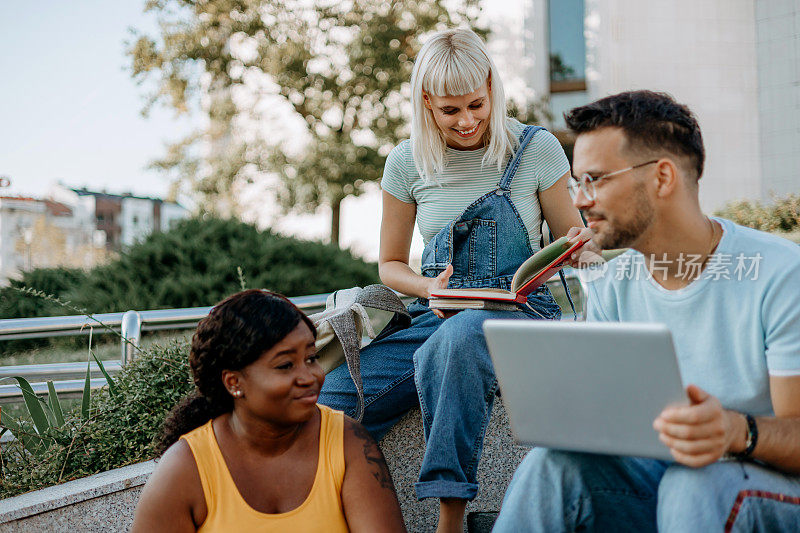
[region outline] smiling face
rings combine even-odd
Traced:
[[[454,96],[440,96],[425,94],[424,98],[426,107],[431,110],[435,123],[449,147],[460,150],[473,150],[485,146],[485,137],[488,131],[491,108],[491,92],[488,83],[480,87],[475,91],[464,95]]]
[[[654,165],[649,165],[595,182],[596,196],[594,200],[590,200],[582,193],[577,194],[572,203],[583,212],[589,227],[596,231],[593,239],[601,248],[608,249],[632,247],[651,226],[654,218],[655,208],[647,189],[646,173],[653,171]],[[575,143],[573,159],[573,176],[579,176],[585,173],[595,177],[641,163],[636,156],[625,150],[626,141],[624,132],[620,128],[606,127],[578,135]]]
[[[236,400],[234,409],[240,408],[249,411],[250,415],[277,425],[290,425],[305,422],[313,416],[318,396],[324,380],[324,371],[317,361],[314,336],[305,322],[301,321],[296,328],[271,348],[262,354],[260,358],[240,371],[223,371],[223,381],[230,392],[241,391],[241,396]]]

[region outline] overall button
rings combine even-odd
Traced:
[[[505,194],[506,190],[505,192],[503,189],[497,189],[495,194],[501,196]]]

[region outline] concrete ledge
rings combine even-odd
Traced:
[[[439,502],[435,499],[417,500],[414,489],[425,448],[420,409],[415,409],[407,414],[380,442],[391,471],[407,528],[411,532],[426,532],[435,531]],[[517,467],[529,449],[515,444],[511,434],[507,416],[502,401],[498,398],[494,403],[494,407],[486,434],[483,453],[478,470],[479,489],[477,498],[468,504],[466,513],[476,512],[499,511],[505,491]]]
[[[105,532],[111,530],[128,530],[132,524],[135,507],[142,488],[154,467],[154,461],[147,461],[0,501],[0,533],[38,530],[69,533],[80,532]],[[407,414],[386,436],[381,442],[396,488],[408,530],[412,532],[434,532],[438,513],[438,500],[432,499],[417,501],[413,486],[417,479],[425,447],[420,410],[416,409]],[[528,449],[513,444],[503,403],[497,399],[487,431],[483,456],[478,468],[479,496],[467,506],[467,512],[498,511],[506,488],[517,466]]]
[[[30,531],[40,527],[43,531],[66,532],[82,531],[93,532],[108,531],[111,525],[115,529],[127,529],[131,525],[136,502],[141,489],[155,466],[153,461],[147,461],[36,491],[0,501],[0,532]]]

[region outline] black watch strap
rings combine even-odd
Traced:
[[[743,459],[750,457],[757,444],[758,438],[758,428],[754,417],[751,414],[743,413],[747,423],[747,430],[746,447],[744,451],[733,454],[735,457]]]

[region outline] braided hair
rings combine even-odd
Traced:
[[[233,398],[223,384],[222,370],[241,370],[259,359],[261,355],[283,339],[296,328],[301,321],[305,322],[316,338],[316,330],[310,319],[284,296],[267,291],[253,289],[237,293],[217,304],[199,324],[192,338],[189,362],[196,389],[180,401],[167,416],[156,444],[156,456],[160,456],[184,434],[223,414],[233,411]]]

